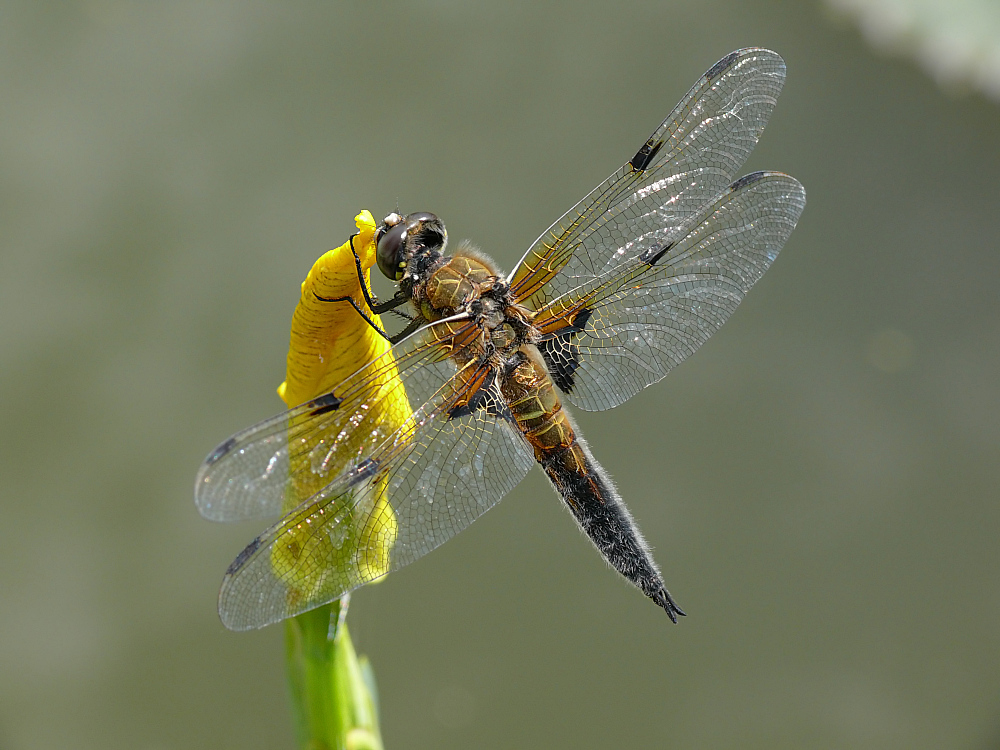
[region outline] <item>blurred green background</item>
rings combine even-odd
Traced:
[[[350,619],[358,649],[370,655],[380,685],[386,748],[640,747],[749,748],[994,748],[1000,744],[1000,456],[1000,109],[982,94],[944,91],[913,62],[873,51],[857,28],[817,2],[711,0],[645,3],[241,3],[5,3],[0,8],[0,499],[0,748],[292,748],[280,627],[232,635],[216,619],[215,598],[224,568],[261,526],[226,527],[201,520],[191,500],[194,472],[207,451],[231,433],[279,410],[290,319],[300,283],[316,257],[347,238],[357,211],[432,210],[446,220],[452,240],[471,237],[508,269],[546,225],[630,156],[700,74],[732,48],[755,45],[777,49],[789,64],[785,93],[745,171],[785,170],[805,183],[810,203],[779,260],[724,329],[670,377],[612,412],[576,415],[596,455],[611,472],[653,547],[672,593],[690,615],[678,625],[606,568],[537,471],[487,516],[433,554],[354,596]]]

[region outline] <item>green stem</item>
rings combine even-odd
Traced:
[[[342,617],[342,610],[346,612],[346,598],[289,619],[286,623],[286,649],[289,681],[299,746],[307,750],[383,750],[378,724],[377,700],[368,665],[359,661]]]

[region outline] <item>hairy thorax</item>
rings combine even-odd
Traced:
[[[538,334],[532,325],[533,314],[530,310],[514,302],[504,277],[492,260],[469,247],[463,246],[453,257],[441,259],[430,267],[425,282],[414,285],[411,293],[413,303],[422,317],[429,321],[436,321],[461,313],[467,313],[475,324],[475,337],[479,339],[478,345],[467,348],[468,352],[481,358],[492,359],[499,370],[503,368],[503,363],[522,346],[529,345],[538,339]]]

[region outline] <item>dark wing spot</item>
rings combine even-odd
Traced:
[[[638,172],[643,170],[647,167],[664,144],[664,141],[655,142],[651,139],[644,144],[629,162],[633,170]]]
[[[328,393],[318,397],[309,402],[308,405],[312,408],[311,415],[316,416],[328,413],[337,409],[343,401],[332,393]]]
[[[363,461],[349,472],[348,486],[352,487],[356,485],[377,473],[379,465],[378,461],[369,457]]]
[[[710,80],[718,76],[723,70],[731,65],[740,55],[740,50],[732,52],[722,59],[717,62],[705,75],[705,78]]]
[[[253,554],[257,551],[261,544],[261,540],[258,536],[241,552],[229,567],[226,572],[227,576],[232,575],[239,571]]]
[[[658,248],[652,248],[644,253],[640,258],[640,259],[648,264],[648,265],[653,266],[674,246],[675,242],[669,242]]]
[[[237,440],[233,437],[231,437],[220,445],[207,457],[205,462],[207,465],[211,465],[215,463],[231,451],[236,444]]]
[[[512,421],[514,418],[497,384],[497,375],[496,370],[491,370],[489,374],[480,380],[480,384],[474,393],[468,394],[458,403],[448,411],[448,419],[452,420],[471,415],[480,410],[484,410],[490,415]]]
[[[730,185],[729,191],[735,192],[764,178],[767,173],[762,171],[751,173],[740,178]]]
[[[474,405],[475,399],[473,401],[460,403],[448,411],[448,419],[452,420],[471,415],[474,409],[479,407]]]
[[[573,341],[574,337],[583,331],[592,314],[590,309],[581,309],[574,318],[572,324],[554,332],[540,342],[537,346],[556,385],[565,393],[571,393],[575,383],[575,372],[580,364],[580,347]]]

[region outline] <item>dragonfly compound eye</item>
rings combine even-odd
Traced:
[[[407,224],[400,222],[383,233],[378,242],[376,256],[377,265],[382,273],[391,280],[396,281],[402,279],[405,269],[404,246],[403,242],[407,229]]]

